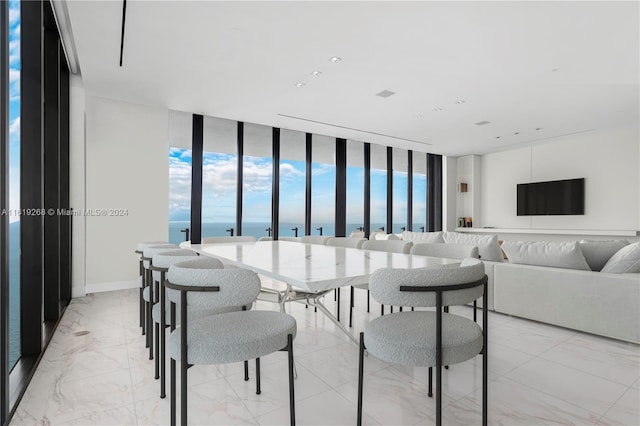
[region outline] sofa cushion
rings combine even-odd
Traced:
[[[503,258],[498,240],[497,235],[490,235],[486,236],[467,234],[455,232],[443,232],[443,238],[445,243],[449,243],[466,245],[478,247],[480,259],[489,261],[502,262]]]
[[[553,267],[589,271],[590,269],[580,248],[578,242],[548,242],[540,241],[536,242],[524,241],[506,241],[502,244],[502,248],[506,253],[511,263]]]
[[[625,240],[594,241],[586,240],[581,240],[579,244],[585,258],[592,271],[600,271],[611,257],[622,248],[629,244],[629,242]]]
[[[443,232],[440,231],[436,232],[420,232],[404,231],[402,234],[402,240],[414,241],[414,243],[444,243],[443,236],[442,238]]]
[[[640,272],[640,242],[635,242],[637,243],[630,244],[622,248],[612,256],[602,269],[601,272],[618,273],[636,273]]]
[[[391,234],[379,233],[375,235],[374,239],[377,240],[399,240],[402,239],[395,234]]]

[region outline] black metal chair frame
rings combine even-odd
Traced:
[[[481,279],[474,282],[460,284],[446,285],[418,286],[400,286],[400,292],[436,292],[436,298],[436,413],[436,426],[442,426],[442,421],[442,315],[443,309],[442,300],[442,296],[444,292],[461,290],[483,286],[483,296],[488,295],[488,279],[486,275]],[[487,426],[487,416],[488,400],[487,396],[488,386],[488,339],[487,335],[488,329],[488,316],[487,303],[483,303],[483,324],[482,328],[483,336],[483,347],[481,353],[483,356],[482,366],[483,380],[482,413],[482,422],[483,426]],[[364,342],[364,332],[360,332],[359,356],[357,425],[362,426],[362,411],[364,360],[364,353],[366,349]],[[431,383],[431,366],[429,369],[429,383]],[[475,320],[475,302],[474,304],[474,322]]]
[[[175,284],[165,279],[164,287],[175,290],[180,291],[181,320],[180,321],[180,337],[181,401],[181,425],[187,426],[187,371],[192,365],[188,364],[187,359],[187,292],[220,292],[220,286],[191,286]],[[288,355],[290,422],[291,426],[295,426],[294,369],[293,346],[293,336],[289,334],[287,340],[287,346],[279,351],[286,351]],[[171,425],[176,426],[176,361],[172,358],[170,362],[171,390],[171,396],[170,400],[171,408]],[[176,315],[176,305],[172,300],[170,306],[171,331],[175,331]],[[256,359],[257,394],[261,394],[260,385],[260,367],[259,358]],[[245,380],[248,380],[248,364],[245,360]]]

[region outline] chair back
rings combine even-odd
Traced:
[[[221,269],[221,262],[216,259],[202,256],[201,259],[180,262],[170,265],[166,280],[177,286],[194,287],[219,287],[219,291],[211,292],[204,292],[192,291],[188,293],[187,304],[195,306],[221,307],[251,305],[256,299],[260,291],[261,283],[257,274],[251,271],[243,269]],[[180,291],[170,291],[167,295],[172,302],[180,304]]]
[[[416,243],[415,241],[410,253],[412,254],[453,259],[479,258],[479,254],[478,247],[476,246],[457,244],[431,243]]]
[[[328,239],[326,245],[331,246],[340,247],[355,248],[360,249],[363,244],[368,239],[364,238],[340,237],[333,237]]]
[[[176,250],[162,251],[153,255],[152,261],[153,267],[164,268],[169,268],[172,264],[188,260],[194,260],[199,258],[197,253],[188,249],[178,249]],[[154,270],[152,273],[154,281],[160,281],[161,277],[161,273]]]
[[[143,252],[146,247],[158,245],[169,244],[167,241],[157,241],[155,242],[143,242],[137,243],[137,246],[136,251],[141,252]]]
[[[280,241],[298,242],[301,242],[301,237],[288,237],[284,236],[277,239]]]
[[[150,245],[144,248],[142,256],[147,259],[152,259],[155,254],[160,253],[164,251],[170,251],[179,249],[178,245],[166,243],[164,244]],[[152,263],[148,260],[143,260],[143,264],[145,268],[149,268]]]
[[[409,254],[413,244],[411,241],[393,240],[370,240],[364,242],[361,247],[364,250],[383,251],[388,252]]]
[[[212,237],[202,237],[202,244],[225,243],[232,243],[251,242],[255,242],[256,238],[253,236],[216,236]]]
[[[301,237],[301,241],[302,243],[313,244],[326,245],[327,240],[328,240],[332,237],[328,236],[314,236],[308,235],[310,236],[303,236]]]
[[[401,286],[423,287],[428,286],[444,286],[471,283],[482,280],[485,276],[484,264],[479,259],[467,258],[461,264],[437,265],[423,268],[407,269],[382,268],[374,271],[369,280],[369,287],[371,295],[376,301],[382,304],[389,305],[419,307],[431,307],[436,306],[436,292],[400,291]],[[477,299],[483,295],[485,286],[479,285],[477,287],[443,292],[442,306],[462,305]]]
[[[261,241],[273,241],[273,237],[269,236],[263,236],[258,239],[259,243]]]

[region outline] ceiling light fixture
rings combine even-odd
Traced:
[[[443,111],[442,110],[442,108],[437,107],[432,110],[435,112]]]
[[[497,136],[494,138],[499,139],[501,138],[501,136]]]
[[[456,99],[455,104],[461,105],[459,104],[464,104],[465,102],[465,100],[459,99],[461,100],[457,100]]]
[[[302,82],[297,82],[295,85],[296,87],[301,88],[305,86],[306,84]]]
[[[331,62],[336,63],[340,62],[342,59],[342,58],[335,56],[333,57],[331,57],[330,60]]]
[[[539,127],[534,130],[538,131],[542,129],[543,128]]]
[[[475,123],[474,124],[478,126],[482,126],[490,123],[489,121],[483,120],[484,121],[480,121]]]
[[[383,98],[387,98],[394,95],[395,93],[395,92],[388,90],[383,90],[375,95]]]
[[[313,76],[317,76],[316,77],[321,75],[323,73],[320,71],[316,71],[318,70],[314,71],[311,73]]]
[[[514,135],[518,135],[521,133],[519,132],[514,132]]]

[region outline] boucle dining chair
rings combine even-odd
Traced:
[[[165,286],[168,290],[167,295],[171,303],[171,321],[175,324],[175,305],[180,303],[180,326],[171,332],[168,347],[171,364],[171,425],[176,424],[177,409],[176,404],[176,362],[180,360],[181,425],[187,425],[187,368],[194,365],[231,363],[256,358],[256,377],[260,376],[258,358],[277,351],[288,351],[290,422],[295,425],[293,342],[297,328],[295,319],[288,314],[274,311],[240,311],[223,313],[189,320],[188,310],[195,306],[208,306],[222,308],[251,305],[256,299],[260,291],[260,279],[256,273],[242,269],[213,269],[199,259],[170,265]]]
[[[202,244],[234,243],[249,242],[256,242],[256,238],[253,236],[215,236],[211,237],[202,237]]]
[[[400,240],[371,240],[363,242],[361,249],[365,250],[382,251],[387,252],[409,254],[414,242],[409,241]],[[352,310],[354,306],[353,300],[354,298],[354,288],[369,290],[369,286],[368,283],[351,287],[351,295],[350,311],[349,326],[352,327]],[[381,315],[384,315],[384,304],[381,304]],[[389,308],[393,313],[393,305]],[[369,312],[369,305],[366,311]]]
[[[145,310],[145,324],[146,332],[145,347],[149,348],[149,359],[153,359],[153,350],[152,341],[153,337],[152,322],[152,305],[158,301],[157,292],[154,291],[157,285],[155,285],[151,269],[152,263],[152,259],[154,255],[163,251],[168,251],[180,248],[174,244],[166,243],[162,244],[150,245],[144,248],[142,255],[143,270],[145,278],[143,281],[144,288],[142,293]]]
[[[143,252],[146,247],[153,245],[168,244],[168,242],[164,241],[157,241],[153,242],[143,242],[137,243],[135,253],[139,255],[139,275],[138,280],[139,286],[139,292],[140,326],[142,330],[142,335],[145,335],[146,331],[145,326],[145,302],[143,296],[143,292],[146,284],[145,280],[145,276],[143,262]]]
[[[332,237],[327,240],[326,245],[330,246],[350,248],[360,249],[367,240],[366,238],[342,237]],[[354,288],[352,285],[350,288],[350,328],[352,323],[351,311],[354,306]],[[339,294],[340,296],[340,287],[335,290],[338,293],[336,298],[338,309],[340,304]],[[367,312],[370,312],[370,307],[369,294],[367,294]],[[339,308],[336,312],[338,313],[337,318],[339,321]]]
[[[385,268],[375,271],[370,278],[371,295],[377,302],[420,308],[435,307],[437,310],[399,312],[379,317],[365,325],[365,329],[360,336],[357,424],[362,425],[364,351],[384,361],[411,366],[429,366],[429,396],[431,396],[431,381],[432,367],[436,368],[436,425],[442,425],[442,365],[464,362],[482,353],[482,424],[487,425],[487,372],[488,368],[487,347],[488,318],[486,303],[483,307],[483,323],[482,327],[473,320],[443,311],[444,306],[465,304],[486,295],[488,286],[483,263],[477,259],[469,258],[463,260],[459,267],[442,266],[411,269],[397,269]]]

